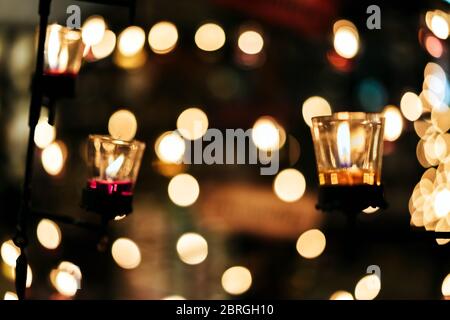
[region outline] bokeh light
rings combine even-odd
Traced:
[[[305,100],[302,106],[302,112],[303,118],[306,124],[310,127],[312,126],[312,117],[321,116],[331,115],[332,111],[331,107],[327,100],[319,96],[312,96]]]
[[[36,230],[38,240],[40,244],[44,247],[48,249],[56,249],[60,245],[62,236],[61,231],[58,225],[54,222],[48,219],[42,219],[39,223],[37,227],[37,232]]]
[[[261,34],[258,32],[254,30],[248,30],[243,32],[239,35],[238,42],[238,46],[242,52],[252,55],[260,53],[263,48],[264,44],[264,40]]]
[[[20,253],[20,249],[14,244],[13,240],[6,240],[2,245],[0,251],[3,262],[7,265],[11,267],[15,267],[17,258],[19,257]]]
[[[296,246],[298,253],[303,257],[308,259],[312,259],[316,258],[322,254],[325,249],[326,245],[326,238],[324,234],[320,230],[316,229],[311,229],[301,234],[297,241]]]
[[[271,151],[276,150],[282,147],[286,140],[286,134],[283,127],[280,126],[274,119],[270,117],[265,116],[258,119],[254,124],[252,130],[252,140],[256,147],[261,150],[266,151]]]
[[[42,118],[41,118],[35,128],[34,141],[37,147],[43,149],[49,145],[53,142],[54,142],[56,135],[56,131],[54,127],[48,123],[46,119]]]
[[[224,290],[228,293],[232,295],[238,295],[242,294],[248,290],[251,286],[252,282],[252,276],[250,271],[246,268],[242,266],[235,266],[228,269],[223,273],[221,282]]]
[[[64,261],[59,264],[57,268],[52,270],[50,274],[50,280],[55,289],[62,295],[68,297],[73,297],[81,287],[81,283],[82,277],[81,271],[79,267],[73,263],[68,261]]]
[[[196,179],[192,176],[188,174],[183,173],[177,175],[170,180],[168,187],[168,194],[171,201],[177,205],[182,207],[186,207],[192,205],[196,201],[198,197],[200,192],[200,188],[198,183]]]
[[[442,44],[440,40],[435,37],[430,35],[426,37],[425,42],[425,47],[429,54],[435,58],[439,58],[442,56],[444,49]]]
[[[202,50],[207,51],[215,51],[221,48],[225,44],[226,38],[225,33],[221,26],[214,23],[206,23],[199,27],[195,34],[195,42],[197,46]]]
[[[84,23],[82,27],[82,40],[84,44],[88,47],[95,45],[101,42],[105,32],[106,28],[106,24],[102,16],[90,16]]]
[[[163,300],[186,300],[186,298],[180,295],[169,295],[171,296],[167,296],[163,298],[161,299]]]
[[[178,117],[177,122],[177,128],[180,134],[185,138],[189,140],[195,140],[200,138],[206,133],[209,124],[207,115],[199,108],[188,108],[181,113]]]
[[[434,203],[433,203],[436,216],[439,218],[446,217],[450,212],[450,190],[446,188],[441,189],[443,190],[438,190],[435,195],[434,199]]]
[[[335,50],[339,55],[345,58],[350,59],[354,57],[358,53],[359,47],[359,35],[357,29],[355,25],[349,21],[345,20],[340,20],[335,23],[333,28],[334,34],[334,42],[333,42]]]
[[[383,116],[385,117],[384,140],[390,141],[394,141],[398,139],[402,133],[403,127],[403,119],[401,113],[397,107],[393,106],[386,106],[383,111]]]
[[[339,290],[341,291],[337,291],[330,296],[330,300],[354,300],[353,296],[350,292]]]
[[[370,206],[368,207],[362,211],[367,214],[371,214],[377,212],[379,209],[379,207],[374,207]]]
[[[65,296],[69,296],[70,297],[75,295],[78,289],[78,285],[76,280],[74,276],[67,272],[63,271],[58,271],[56,275],[55,282],[55,287],[59,293],[60,293]]]
[[[186,148],[185,140],[175,131],[169,131],[164,133],[158,137],[155,143],[155,151],[157,155],[160,160],[166,163],[180,163],[183,159]]]
[[[102,39],[99,43],[94,45],[91,47],[92,53],[97,60],[102,59],[107,57],[114,51],[116,44],[116,36],[114,32],[110,30],[106,30]]]
[[[430,28],[434,35],[439,38],[444,40],[448,38],[449,32],[449,24],[446,17],[446,14],[442,12],[435,12],[431,18]]]
[[[185,233],[178,239],[176,247],[178,255],[183,262],[190,265],[195,265],[200,263],[204,261],[208,254],[208,245],[206,240],[200,235],[196,233]]]
[[[112,246],[111,250],[112,256],[114,260],[121,268],[128,269],[133,269],[139,266],[141,262],[141,253],[139,248],[137,244],[133,241],[127,238],[120,238],[115,240]]]
[[[5,292],[4,296],[4,300],[18,300],[18,297],[16,293],[10,291],[6,291],[8,292]]]
[[[361,105],[366,111],[373,112],[377,112],[386,104],[387,100],[387,96],[386,89],[380,81],[371,78],[367,78],[362,81],[358,87],[358,100]]]
[[[115,139],[119,139],[129,141],[133,140],[137,130],[137,121],[135,116],[132,112],[128,110],[123,109],[117,111],[113,113],[109,119],[108,126],[108,130],[111,136]]]
[[[118,41],[118,49],[121,54],[126,57],[134,56],[140,52],[144,46],[145,42],[145,33],[143,29],[137,26],[130,26],[122,31],[119,36]]]
[[[445,278],[442,283],[441,290],[443,296],[446,297],[450,297],[450,272]]]
[[[306,189],[306,181],[302,173],[295,169],[289,168],[290,169],[285,169],[278,173],[274,180],[273,187],[275,193],[280,200],[287,202],[293,202],[299,200],[303,195]]]
[[[148,36],[148,42],[152,51],[158,54],[164,54],[168,53],[174,49],[177,43],[178,39],[178,32],[176,27],[173,23],[166,21],[162,21],[155,24],[150,30]]]
[[[381,289],[381,282],[378,276],[374,274],[370,274],[365,276],[359,280],[355,288],[354,296],[358,300],[372,300],[376,298],[379,293]]]
[[[402,113],[405,118],[411,121],[415,121],[422,115],[423,109],[422,103],[420,99],[415,93],[411,92],[407,92],[402,96],[400,105]]]
[[[58,175],[63,169],[66,157],[67,149],[64,144],[60,141],[55,141],[44,149],[41,155],[41,159],[42,165],[45,171],[50,175]]]

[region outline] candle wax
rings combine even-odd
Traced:
[[[72,72],[66,71],[60,71],[56,69],[53,70],[51,69],[47,70],[45,70],[44,73],[45,76],[54,77],[74,78],[76,77],[76,74]]]
[[[114,195],[131,196],[132,194],[133,184],[130,180],[120,181],[116,181],[96,179],[89,180],[87,185],[90,190],[94,190],[100,194],[109,195]]]
[[[365,184],[370,185],[379,185],[380,181],[378,175],[372,170],[365,169],[361,169],[354,167],[349,168],[333,169],[334,170],[323,171],[319,172],[319,181],[320,185],[361,185]]]

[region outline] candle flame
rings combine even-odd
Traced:
[[[50,27],[50,31],[48,39],[48,50],[47,54],[49,69],[61,72],[67,68],[68,62],[68,48],[63,46],[61,42],[60,36],[61,26],[55,24]]]
[[[114,178],[116,177],[118,172],[122,166],[124,162],[125,159],[123,154],[121,154],[121,155],[114,160],[115,161],[110,161],[108,166],[105,171],[107,178]]]
[[[337,144],[339,159],[340,163],[342,167],[350,167],[351,159],[351,146],[349,122],[343,122],[338,125],[337,132]]]

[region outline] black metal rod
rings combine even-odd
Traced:
[[[48,108],[48,123],[54,127],[56,115],[56,99],[52,97],[49,97],[47,108]]]
[[[39,12],[40,18],[38,44],[36,62],[36,66],[32,86],[31,99],[29,113],[29,131],[26,160],[25,172],[20,209],[17,216],[17,220],[16,235],[14,239],[15,244],[20,248],[21,252],[16,262],[16,277],[15,281],[17,297],[21,300],[25,298],[27,270],[27,262],[26,249],[28,241],[27,236],[27,223],[31,205],[31,187],[33,172],[33,168],[35,148],[34,139],[35,127],[39,119],[42,100],[42,82],[44,59],[44,50],[47,27],[50,10],[51,0],[40,0],[39,5]]]

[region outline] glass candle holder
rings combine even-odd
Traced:
[[[339,112],[329,116],[312,117],[312,131],[319,181],[319,185],[357,185],[361,184],[376,185],[381,185],[381,179],[382,151],[383,141],[384,119],[380,114],[374,113],[352,112]]]
[[[44,74],[51,75],[63,75],[76,76],[78,73],[80,68],[83,55],[84,45],[81,36],[81,31],[76,29],[72,29],[56,24],[52,24],[47,27],[46,38],[44,53]]]
[[[103,215],[105,219],[111,219],[128,214],[132,212],[132,200],[134,187],[138,174],[143,153],[145,149],[145,143],[136,140],[130,141],[126,141],[115,139],[109,136],[99,135],[90,135],[88,140],[87,157],[89,176],[83,195],[82,205],[86,210],[95,212]]]
[[[373,205],[383,206],[384,202],[381,186],[381,178],[382,156],[384,124],[384,117],[377,113],[351,112],[340,112],[327,116],[312,117],[312,134],[315,152],[319,184],[319,202],[318,207],[322,209],[346,209],[354,207],[360,210]]]
[[[72,29],[56,24],[47,26],[46,39],[44,50],[44,92],[49,96],[72,96],[74,89],[75,79],[80,69],[83,55],[84,47],[81,36],[81,31],[76,29]]]

